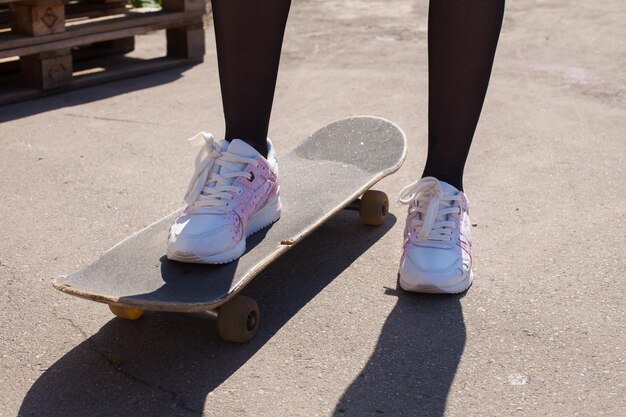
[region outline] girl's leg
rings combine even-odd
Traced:
[[[226,128],[225,139],[230,140],[239,138],[251,145],[262,155],[267,155],[267,134],[278,70],[283,37],[291,0],[212,0],[212,7],[215,29],[219,71]]]
[[[199,135],[201,146],[195,164],[196,168],[185,196],[187,207],[175,221],[168,236],[167,258],[183,262],[218,264],[230,262],[240,257],[246,251],[246,237],[278,220],[282,214],[277,181],[277,161],[273,147],[267,137],[270,116],[285,26],[290,6],[290,0],[212,0],[220,80],[226,128],[225,141],[215,139],[204,132]]]
[[[464,167],[486,93],[504,12],[504,0],[437,0],[430,2],[428,36],[429,50],[429,132],[428,155],[423,177],[431,176],[448,183],[462,191],[463,187],[462,179]]]
[[[472,284],[471,225],[467,200],[462,190],[463,171],[487,88],[503,16],[504,0],[435,0],[430,3],[429,18],[429,141],[427,161],[422,179],[404,188],[401,193],[401,201],[409,205],[403,252],[400,263],[399,281],[402,288],[409,291],[432,293],[458,293],[466,290]]]

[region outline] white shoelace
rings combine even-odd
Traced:
[[[240,170],[239,164],[251,164],[256,167],[259,163],[253,158],[248,158],[227,152],[222,152],[211,134],[202,132],[188,140],[193,146],[202,145],[195,161],[195,170],[188,187],[184,200],[191,208],[207,208],[223,206],[233,199],[233,193],[239,193],[243,190],[238,187],[232,185],[235,178],[243,176],[251,180],[251,173]],[[212,172],[215,164],[227,168],[231,172],[221,173]]]
[[[455,213],[460,213],[461,208],[453,203],[460,199],[460,194],[454,195],[444,192],[436,178],[430,177],[427,177],[410,184],[401,190],[399,201],[404,204],[415,204],[409,209],[410,213],[417,212],[416,218],[412,220],[411,226],[417,234],[418,240],[425,240],[441,242],[449,242],[456,225],[453,220],[448,220],[448,215]]]

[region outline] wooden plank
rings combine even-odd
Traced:
[[[20,86],[17,79],[18,75],[13,73],[13,76],[3,75],[0,84],[0,106],[7,104],[44,97],[63,92],[100,84],[107,82],[153,73],[183,66],[196,64],[202,61],[202,58],[181,59],[165,57],[148,60],[141,60],[139,61],[126,58],[118,60],[120,62],[111,66],[100,72],[75,71],[72,83],[55,89],[44,90],[28,87]],[[116,61],[108,59],[107,62]]]
[[[168,16],[174,19],[183,15],[190,16],[198,16],[200,12],[174,12],[156,11],[158,12],[142,13],[133,12],[116,15],[109,15],[82,21],[68,22],[67,31],[63,33],[49,35],[44,39],[34,39],[31,37],[13,34],[9,32],[0,32],[0,50],[10,49],[18,47],[70,38],[79,35],[75,31],[81,31],[80,35],[130,27],[143,24],[151,24],[168,18]]]
[[[73,20],[113,15],[126,13],[130,8],[125,1],[117,1],[113,3],[83,3],[69,4],[65,6],[65,16],[66,22],[70,22]],[[0,6],[0,29],[10,28],[11,24],[11,14],[7,6]]]
[[[179,12],[172,12],[161,11],[152,13],[138,14],[130,14],[97,18],[71,25],[67,25],[66,32],[48,35],[43,38],[37,38],[6,33],[0,33],[0,58],[35,53],[96,42],[137,35],[154,30],[190,25],[202,20],[203,11]]]
[[[172,28],[195,23],[190,21],[187,17],[180,20],[172,20],[141,26],[83,36],[78,37],[74,39],[70,39],[54,42],[50,42],[45,44],[5,51],[0,51],[0,58],[18,55],[26,55],[50,50],[54,50],[89,44],[148,33],[155,30]]]

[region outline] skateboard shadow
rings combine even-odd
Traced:
[[[205,314],[147,313],[138,321],[127,321],[115,318],[104,325],[99,331],[66,354],[43,373],[30,389],[23,401],[19,415],[72,416],[86,415],[93,416],[201,416],[207,396],[241,367],[292,317],[362,254],[392,228],[397,219],[391,214],[383,226],[376,228],[361,225],[351,212],[341,212],[271,265],[242,291],[254,296],[260,306],[263,319],[258,335],[246,345],[231,344],[220,340],[216,330],[216,323]],[[78,323],[71,321],[72,325],[83,334]]]
[[[344,393],[335,408],[333,416],[369,416],[378,415],[435,417],[444,415],[448,395],[466,342],[466,331],[460,301],[464,294],[452,295],[432,295],[405,293],[398,285],[398,289],[387,289],[387,293],[398,297],[397,304],[386,320],[374,352],[361,372]]]

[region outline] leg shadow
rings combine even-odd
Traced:
[[[243,291],[254,297],[260,305],[262,317],[261,327],[256,337],[247,345],[237,345],[221,341],[217,335],[215,321],[202,314],[192,315],[169,313],[147,313],[139,320],[133,322],[115,318],[103,326],[98,333],[88,338],[52,365],[34,384],[26,395],[19,412],[20,416],[44,415],[49,416],[201,416],[207,395],[241,367],[293,316],[392,227],[396,220],[391,214],[383,226],[376,228],[361,225],[352,212],[341,212],[269,267]],[[82,332],[76,323],[71,324]]]
[[[395,290],[387,289],[388,293],[398,295],[398,301],[385,323],[375,350],[365,367],[342,396],[334,411],[334,416],[376,416],[380,415],[421,417],[434,416],[443,416],[449,391],[464,349],[466,333],[460,301],[463,295],[428,295],[405,293],[399,287]]]

